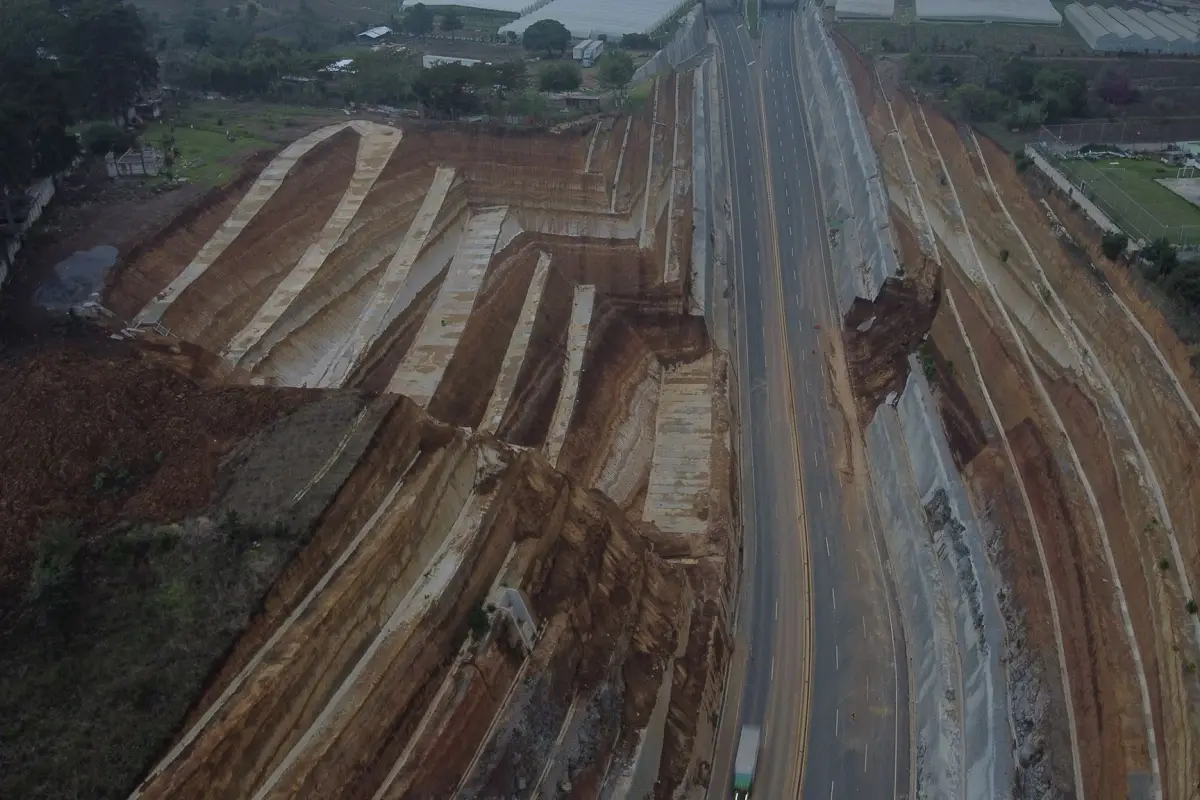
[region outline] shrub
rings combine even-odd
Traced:
[[[1000,259],[1002,263],[1006,263],[1010,257],[1010,253],[1008,249],[1001,249],[999,255]]]
[[[1169,558],[1162,557],[1158,560],[1157,565],[1159,570],[1164,572],[1168,570],[1170,566]]]
[[[103,156],[109,153],[122,153],[136,144],[136,137],[132,132],[121,129],[111,124],[105,123],[97,123],[86,128],[82,134],[82,142],[86,151],[96,156]]]
[[[1022,173],[1035,163],[1024,151],[1018,151],[1013,155],[1015,168],[1018,173]]]
[[[1197,601],[1194,599],[1188,599],[1185,606],[1188,613],[1193,615],[1197,614],[1200,609],[1197,604]]]
[[[569,61],[547,65],[539,75],[539,88],[543,91],[572,91],[579,88],[582,82],[582,71],[578,64]]]
[[[475,606],[468,612],[467,619],[467,624],[473,638],[478,639],[490,628],[490,619],[487,612],[480,606]]]
[[[1115,261],[1124,253],[1129,241],[1128,236],[1124,233],[1119,231],[1115,232],[1110,231],[1103,234],[1101,242],[1101,247],[1102,251],[1107,258]]]
[[[78,575],[78,557],[83,547],[77,524],[61,521],[48,524],[43,530],[37,545],[37,557],[30,577],[25,596],[26,602],[49,615],[62,611],[69,606]]]

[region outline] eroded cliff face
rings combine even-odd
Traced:
[[[607,497],[554,470],[539,452],[512,447],[489,436],[441,425],[401,397],[382,413],[371,444],[318,524],[311,546],[290,567],[212,685],[171,753],[139,790],[144,797],[448,796],[457,788],[471,796],[505,796],[538,788],[547,797],[567,783],[600,791],[611,757],[629,758],[653,709],[694,599],[685,569],[658,557],[624,511]]]

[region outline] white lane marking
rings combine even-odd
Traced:
[[[835,738],[838,734],[839,727],[840,721],[840,709],[835,709]],[[831,796],[832,794],[832,784],[831,786]]]
[[[832,799],[834,794],[834,781],[831,780],[830,794],[830,798]]]
[[[757,61],[750,61],[749,63],[748,61],[747,67],[753,66],[756,62]]]
[[[779,615],[779,607],[778,600],[776,600],[775,602],[774,617],[777,622]],[[865,626],[865,620],[864,623]]]
[[[860,582],[861,582],[861,578],[858,565],[856,562],[855,566],[856,572],[856,580]]]
[[[773,679],[775,668],[775,660],[773,657],[772,661],[770,675],[770,681],[774,682],[773,681]]]
[[[865,618],[865,614],[862,618],[862,623],[864,640],[868,638],[867,635],[867,628]]]
[[[839,646],[835,644],[835,669],[840,669],[840,650]]]
[[[869,741],[864,746],[864,751],[863,768],[864,774],[867,773],[867,769],[869,746]]]
[[[836,612],[836,594],[835,590],[831,587],[831,593],[833,604],[833,608]]]
[[[818,492],[819,503],[822,510],[824,509],[824,500],[823,493]]]
[[[825,540],[825,545],[827,553],[827,557],[831,557],[831,555],[828,537],[826,535]]]

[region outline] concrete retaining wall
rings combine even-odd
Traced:
[[[914,776],[918,796],[958,797],[974,800],[1013,795],[1014,764],[1003,655],[1005,631],[982,530],[953,462],[937,408],[917,357],[909,356],[910,375],[903,394],[878,410],[866,433],[867,452],[885,539],[895,572],[909,653],[913,708]],[[814,6],[797,14],[799,72],[829,233],[835,292],[840,314],[846,313],[856,297],[875,298],[887,277],[896,275],[899,266],[890,224],[888,194],[848,73]]]
[[[635,71],[632,83],[637,84],[647,80],[667,74],[700,55],[707,45],[707,26],[700,6],[696,5],[687,16],[671,42]]]
[[[848,75],[833,42],[823,28],[817,6],[811,5],[797,15],[800,68],[798,73],[810,126],[829,232],[839,312],[847,312],[855,297],[874,298],[887,277],[896,275],[898,264],[891,238],[887,195],[878,163]]]

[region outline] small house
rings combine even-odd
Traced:
[[[391,35],[393,32],[391,28],[386,26],[377,26],[356,35],[357,41],[365,43],[375,43]]]

